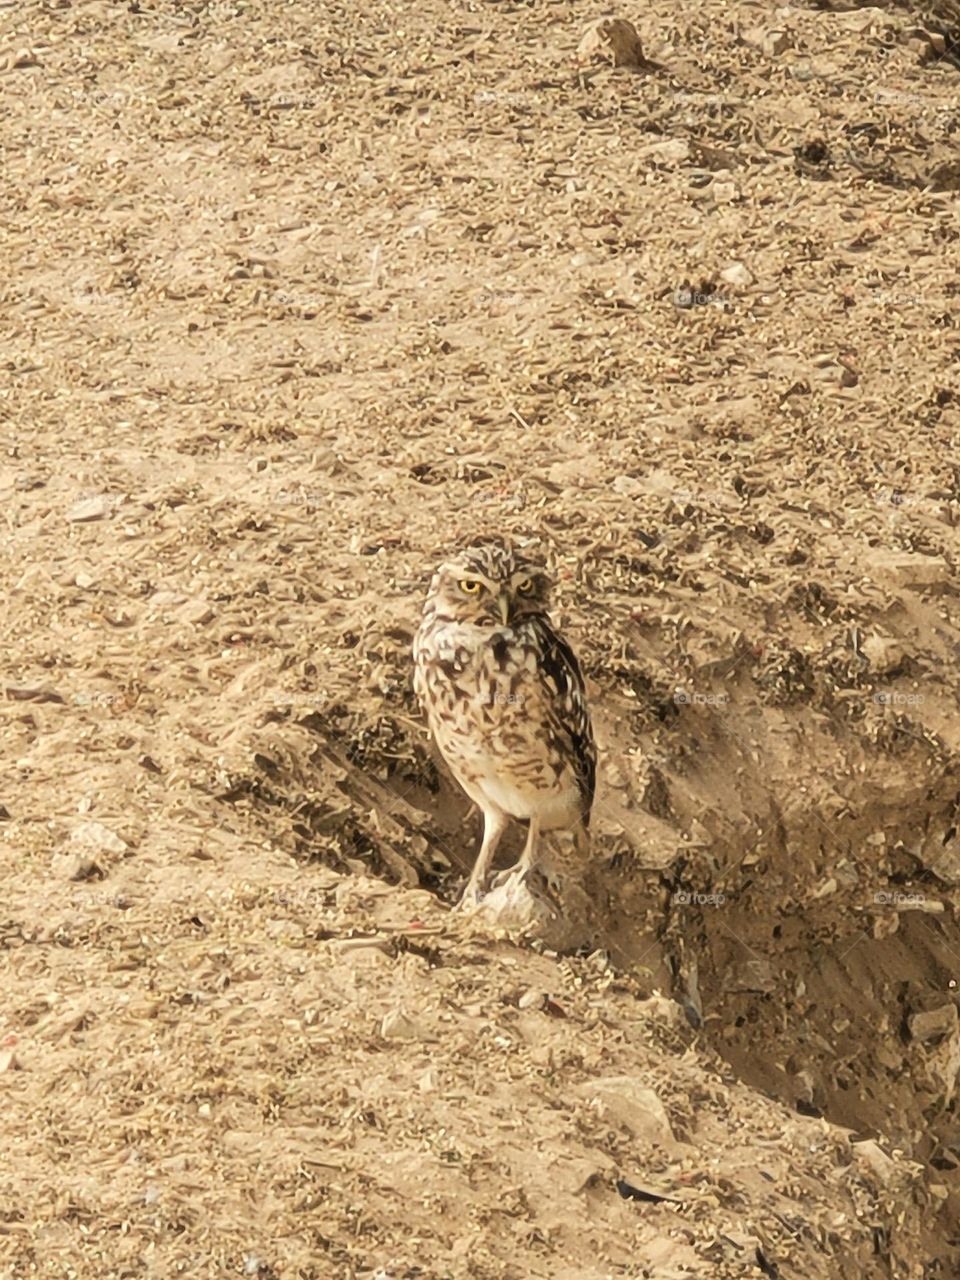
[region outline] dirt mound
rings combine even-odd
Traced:
[[[80,887],[10,875],[12,911],[44,919],[32,933],[6,926],[5,1003],[22,1072],[4,1073],[9,1158],[2,1172],[3,1244],[10,1275],[77,1275],[482,1276],[601,1277],[635,1273],[638,1259],[655,1275],[817,1274],[823,1256],[867,1275],[893,1201],[911,1224],[895,1238],[894,1255],[902,1264],[917,1229],[922,1170],[819,1120],[794,1116],[737,1082],[721,1062],[691,1048],[695,1035],[677,1005],[610,967],[602,955],[559,961],[454,922],[431,895],[300,867],[268,851],[255,859],[237,856],[163,871]]]
[[[571,3],[338,7],[225,2],[115,6],[96,1],[7,11],[0,49],[7,215],[1,232],[4,645],[0,803],[0,1069],[7,1147],[0,1159],[0,1277],[271,1274],[277,1277],[780,1276],[951,1277],[960,1263],[958,1073],[958,544],[957,67],[950,15],[941,8],[766,9],[745,3],[618,10],[644,51],[643,67],[576,59],[592,15]],[[588,672],[601,752],[595,852],[576,911],[539,942],[456,920],[446,909],[477,847],[475,818],[432,757],[410,690],[409,643],[431,569],[451,544],[483,530],[537,536],[554,561],[561,619]]]

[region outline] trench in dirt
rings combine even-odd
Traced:
[[[933,794],[923,830],[896,840],[886,875],[866,874],[849,852],[858,848],[877,855],[877,844],[864,844],[864,822],[851,821],[842,843],[812,820],[806,847],[784,848],[753,863],[754,845],[725,852],[734,873],[699,884],[679,876],[668,887],[668,901],[683,904],[665,913],[660,935],[673,995],[702,1016],[702,1038],[725,1059],[739,1080],[801,1112],[851,1130],[856,1139],[873,1138],[926,1165],[928,1180],[941,1188],[942,1212],[929,1226],[924,1260],[929,1277],[960,1273],[960,1112],[955,1091],[958,1064],[956,1003],[960,973],[960,926],[943,896],[945,886],[915,853],[935,831],[938,844],[952,844],[955,798],[947,779]],[[612,939],[619,954],[639,955],[641,948],[631,941],[629,906],[624,904],[612,926]],[[880,1232],[876,1252],[885,1257],[888,1245]],[[807,902],[811,885],[821,898]]]
[[[775,801],[774,780],[752,780],[753,813],[743,803],[735,821],[702,803],[700,841],[666,866],[644,866],[644,850],[624,848],[601,820],[595,867],[587,875],[593,911],[589,947],[607,950],[615,966],[646,974],[650,988],[669,992],[684,1005],[706,1045],[718,1052],[739,1080],[794,1108],[900,1150],[926,1166],[929,1181],[941,1188],[942,1213],[930,1223],[925,1261],[930,1277],[957,1274],[960,1252],[960,1113],[954,1091],[960,1042],[955,1028],[960,931],[945,892],[956,871],[957,781],[947,769],[934,782],[919,769],[915,742],[890,763],[904,774],[896,790],[883,777],[860,787],[871,797],[838,816],[822,803],[802,821]],[[305,721],[320,746],[312,764],[330,776],[346,803],[297,804],[297,842],[301,855],[430,889],[452,902],[478,845],[480,820],[419,745],[398,769],[398,752],[381,753],[383,729],[359,738],[331,731],[330,721]],[[684,796],[704,795],[704,778],[664,776],[651,792],[658,813],[683,824]],[[523,841],[519,828],[505,840],[497,865],[509,865]],[[600,796],[600,814],[620,812],[613,797]],[[280,788],[273,798],[286,808],[291,800]],[[876,1250],[882,1257],[887,1246],[880,1231]]]
[[[588,906],[586,928],[571,926],[567,948],[604,949],[614,964],[681,1002],[700,1035],[742,1082],[809,1116],[820,1116],[922,1163],[942,1209],[930,1222],[925,1261],[930,1276],[960,1274],[960,1110],[955,1092],[960,1060],[957,1017],[960,935],[950,893],[960,878],[957,770],[937,735],[878,701],[866,685],[841,701],[827,690],[788,689],[782,702],[757,699],[758,681],[723,668],[725,694],[701,705],[666,708],[646,689],[647,705],[620,713],[615,696],[596,700],[602,776],[594,817],[594,860],[583,876]],[[337,705],[297,721],[302,740],[289,769],[261,763],[253,794],[270,805],[271,823],[285,810],[297,856],[431,890],[451,903],[479,845],[480,818],[432,757],[400,680],[395,699],[376,719]],[[504,840],[496,865],[508,866],[522,847],[523,831],[517,823]]]

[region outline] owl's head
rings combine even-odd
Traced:
[[[428,603],[438,616],[452,621],[486,627],[512,626],[527,616],[545,613],[549,608],[550,580],[542,560],[497,537],[474,541],[439,567],[433,579]]]

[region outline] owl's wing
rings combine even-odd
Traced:
[[[595,790],[597,754],[587,702],[585,684],[576,656],[566,641],[555,632],[546,618],[538,617],[535,622],[541,654],[540,674],[550,691],[556,731],[563,741],[565,752],[573,766],[580,793],[584,827],[588,826]]]

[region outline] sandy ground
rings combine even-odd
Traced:
[[[0,691],[0,1278],[248,1275],[277,1280],[720,1278],[919,1280],[960,1275],[958,611],[958,69],[940,20],[905,6],[837,11],[659,0],[630,12],[649,62],[640,70],[574,60],[592,12],[575,3],[129,3],[0,5],[0,511],[3,658]],[[560,620],[585,662],[602,756],[593,859],[561,919],[535,939],[448,911],[477,846],[477,821],[433,758],[410,691],[409,643],[433,564],[466,535],[496,530],[538,537],[556,566]]]

